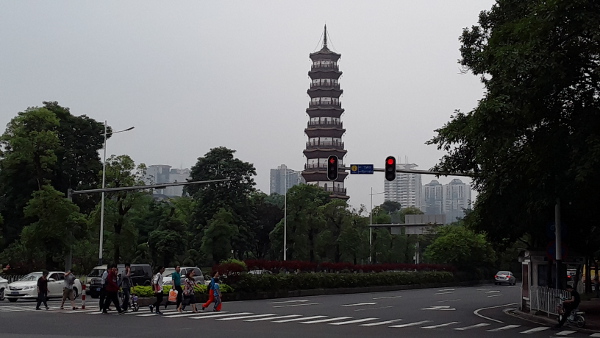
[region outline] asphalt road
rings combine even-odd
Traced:
[[[408,337],[506,337],[524,336],[533,337],[600,337],[600,334],[582,334],[566,328],[556,331],[547,326],[529,322],[506,314],[504,310],[517,307],[520,286],[495,286],[490,284],[474,287],[408,290],[402,291],[246,301],[224,303],[221,313],[212,312],[212,307],[201,313],[177,313],[171,304],[162,317],[152,313],[147,308],[121,315],[114,314],[104,315],[99,313],[96,299],[88,299],[86,310],[60,310],[58,301],[50,301],[51,310],[35,310],[35,302],[21,300],[16,303],[0,302],[0,336],[4,338],[45,337],[186,337],[198,336],[209,337],[386,337],[397,335]]]

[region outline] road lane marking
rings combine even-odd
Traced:
[[[501,296],[499,294],[495,294],[493,295],[488,295],[487,297],[489,298]]]
[[[440,292],[434,294],[436,295],[441,295],[454,293],[451,291],[447,291],[449,292]]]
[[[401,328],[406,327],[415,326],[431,322],[431,320],[423,320],[425,321],[421,321],[404,324],[396,325],[389,326],[389,327],[396,328]]]
[[[302,303],[298,304],[282,305],[276,305],[272,306],[275,308],[288,307],[307,306],[312,305],[317,305],[320,303]]]
[[[333,318],[323,319],[311,320],[313,321],[299,322],[303,324],[308,324],[321,323],[333,321],[346,319],[353,318],[351,317],[335,317]]]
[[[295,321],[308,320],[310,319],[323,318],[328,316],[317,315],[319,316],[314,316],[299,318],[287,319],[275,321],[272,322],[276,323],[283,323]]]
[[[304,299],[302,300],[294,300],[282,301],[272,302],[272,304],[280,304],[291,303],[304,302],[308,302],[308,300]]]
[[[403,296],[398,295],[400,296],[389,296],[379,297],[375,297],[371,298],[374,300],[383,299],[389,299],[400,298]]]
[[[187,313],[172,315],[168,315],[162,317],[169,318],[176,318],[183,317],[194,316],[200,314],[197,312],[190,312],[192,313]]]
[[[475,315],[485,319],[499,323],[503,323],[505,322],[495,319],[479,314],[479,311],[501,307],[506,307],[518,304],[516,303],[509,303],[509,304],[494,306],[481,308],[476,310],[473,312]]]
[[[576,331],[569,330],[565,330],[555,334],[557,336],[564,336],[569,335],[576,332]]]
[[[456,290],[452,288],[450,289],[443,289],[436,291],[439,292],[454,291]]]
[[[222,314],[212,312],[214,313],[209,313],[196,317],[189,317],[192,319],[198,319],[215,318],[228,316],[237,315],[253,314],[248,312],[234,313]]]
[[[374,326],[383,325],[392,323],[397,322],[403,320],[401,319],[397,319],[393,320],[389,320],[381,322],[370,323],[364,324],[359,325],[361,326],[369,327]]]
[[[420,310],[430,310],[447,311],[454,311],[457,309],[453,308],[449,307],[451,306],[447,306],[443,305],[445,306],[431,306],[427,308],[423,308]]]
[[[373,305],[378,304],[375,302],[367,302],[363,303],[359,303],[351,304],[340,305],[346,307],[356,306]]]
[[[515,328],[521,326],[519,325],[508,325],[494,329],[486,330],[489,332],[496,332],[510,329]]]
[[[373,308],[366,308],[356,309],[353,311],[358,311],[371,310],[382,309],[394,307],[390,305],[390,306],[377,307]]]
[[[222,318],[216,319],[222,321],[235,320],[242,319],[257,318],[264,317],[273,316],[276,314],[255,314],[251,315],[248,315],[233,317]]]
[[[436,302],[448,302],[461,301],[461,299],[451,299],[449,300],[440,300]]]
[[[488,323],[480,323],[478,324],[477,324],[465,327],[459,328],[455,328],[455,330],[459,330],[462,331],[475,328],[491,325]]]
[[[526,334],[533,333],[546,330],[550,328],[548,327],[538,327],[536,328],[535,328],[520,332],[521,333]]]
[[[243,320],[249,322],[260,321],[264,321],[277,319],[292,318],[296,317],[300,317],[302,315],[286,315],[282,316],[270,317],[265,318],[249,319]]]
[[[487,291],[484,293],[500,293],[500,290],[489,290],[491,291]]]
[[[377,320],[380,318],[361,318],[363,319],[359,319],[348,321],[332,323],[329,323],[329,325],[342,325],[358,323],[375,320]]]
[[[442,324],[427,326],[421,327],[424,329],[431,329],[436,328],[443,327],[459,323],[460,322],[453,321],[455,322],[450,322]]]
[[[589,336],[591,337],[600,337],[600,333],[595,333],[591,335]]]

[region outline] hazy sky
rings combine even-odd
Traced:
[[[406,157],[424,171],[436,164],[444,153],[424,144],[447,122],[455,109],[470,111],[483,96],[483,86],[475,75],[460,73],[458,40],[463,28],[477,24],[479,11],[491,9],[493,0],[295,1],[124,1],[50,1],[1,0],[0,7],[0,126],[3,132],[7,123],[19,112],[47,101],[57,101],[76,115],[87,115],[99,121],[105,121],[117,131],[135,125],[135,130],[113,136],[107,144],[108,154],[128,154],[138,163],[170,165],[187,169],[212,148],[222,146],[234,149],[239,159],[255,164],[257,188],[269,194],[269,170],[283,164],[300,171],[306,161],[303,152],[307,140],[304,129],[308,120],[309,53],[320,49],[324,23],[328,28],[330,49],[341,54],[343,123],[347,130],[343,140],[348,151],[344,164],[371,163],[383,168],[385,156],[393,155],[403,162]],[[345,182],[351,206],[370,205],[370,188],[375,193],[383,192],[383,172],[372,175],[349,175]],[[383,203],[383,194],[373,196],[373,205]],[[422,176],[423,184],[429,183],[435,176]],[[448,183],[452,177],[441,177],[440,183]]]

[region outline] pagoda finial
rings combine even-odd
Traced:
[[[327,48],[327,30],[326,25],[325,23],[324,30],[324,35],[323,44],[323,48]]]

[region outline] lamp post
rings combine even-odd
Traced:
[[[284,176],[284,234],[283,255],[283,260],[286,261],[287,259],[287,193],[288,187],[287,183],[288,175],[294,173],[294,171],[293,170],[290,174],[286,166]]]
[[[102,265],[103,261],[103,241],[104,219],[105,197],[105,193],[106,192],[102,191],[101,196],[101,205],[100,226],[99,249],[99,261],[98,265]],[[105,185],[106,177],[105,173],[106,171],[106,152],[107,130],[107,122],[105,119],[104,126],[104,130],[103,137],[104,135],[103,156],[102,184],[102,189],[105,189]],[[129,131],[135,128],[131,127],[126,129],[111,133],[114,134]]]
[[[370,213],[370,217],[369,236],[369,263],[372,263],[372,223],[373,225],[372,219],[373,203],[372,199],[373,195],[378,195],[386,193],[384,192],[376,193],[374,194],[372,190],[374,189],[371,186],[370,199],[370,209],[371,209]]]

